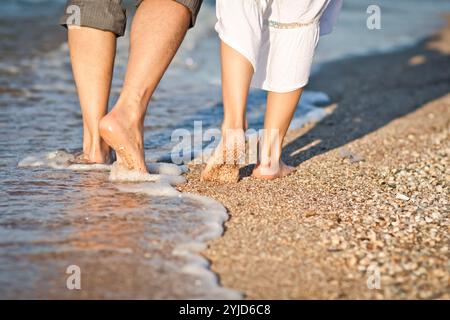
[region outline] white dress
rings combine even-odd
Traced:
[[[313,58],[320,36],[331,32],[341,8],[343,0],[217,0],[216,7],[218,21],[215,27],[222,41],[246,57],[253,66],[254,72],[252,83],[252,87],[277,92],[289,92],[304,87],[308,82]]]

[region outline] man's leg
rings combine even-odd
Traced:
[[[147,172],[144,156],[143,139],[143,125],[147,107],[151,97],[182,41],[191,23],[191,14],[187,7],[172,0],[145,0],[140,5],[133,20],[131,32],[130,55],[124,85],[118,101],[110,113],[100,121],[100,133],[102,137],[116,152],[119,163],[130,169]]]
[[[101,138],[99,132],[99,123],[101,118],[105,116],[107,112],[116,46],[116,36],[114,33],[87,27],[69,27],[68,38],[72,68],[81,106],[83,121],[83,154],[80,161],[99,163],[109,162],[110,152],[109,146]]]

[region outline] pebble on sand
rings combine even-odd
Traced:
[[[396,194],[396,199],[407,201],[410,199],[409,197],[403,194],[399,193]]]

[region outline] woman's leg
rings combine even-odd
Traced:
[[[245,116],[247,100],[251,81],[253,73],[253,68],[250,62],[242,55],[222,41],[221,46],[222,76],[222,87],[224,111],[224,116],[222,130],[231,129],[243,129],[245,125]]]
[[[69,27],[68,36],[68,40],[73,73],[78,93],[83,119],[83,152],[82,161],[97,163],[104,163],[109,161],[110,153],[110,149],[100,136],[99,131],[99,124],[100,120],[107,112],[116,46],[116,36],[112,32],[104,31],[87,27]]]
[[[250,62],[241,54],[223,42],[222,41],[221,46],[222,76],[222,85],[224,112],[224,117],[222,125],[222,140],[202,173],[202,180],[208,180],[233,181],[238,180],[238,167],[229,161],[234,162],[244,150],[236,150],[236,148],[245,148],[245,142],[244,129],[246,125],[245,114],[248,94],[252,77],[254,71]],[[232,172],[221,174],[219,170],[224,164],[233,164]]]
[[[264,133],[260,143],[259,154],[259,162],[252,173],[254,177],[265,179],[273,179],[282,177],[294,171],[293,167],[288,166],[282,162],[281,157],[282,144],[301,96],[303,89],[299,89],[288,93],[281,93],[269,92],[267,100],[267,107],[264,125]]]

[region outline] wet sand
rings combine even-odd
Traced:
[[[354,299],[382,299],[429,298],[450,299],[449,245],[450,241],[449,205],[450,145],[450,18],[446,17],[449,25],[435,36],[413,47],[390,53],[350,59],[328,64],[312,80],[308,88],[327,92],[335,103],[329,110],[335,110],[323,121],[290,133],[284,151],[285,162],[297,167],[297,172],[283,179],[269,182],[248,177],[251,168],[242,168],[243,179],[237,183],[224,185],[199,181],[200,166],[192,166],[182,190],[209,196],[223,203],[231,215],[222,238],[212,241],[204,254],[212,262],[212,270],[218,274],[223,286],[243,291],[248,299]]]

